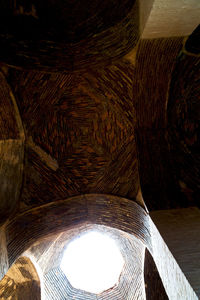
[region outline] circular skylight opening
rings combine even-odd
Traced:
[[[65,251],[61,262],[60,266],[62,270],[71,284],[74,288],[83,290],[87,292],[98,294],[112,287],[118,283],[120,274],[121,274],[124,263],[122,255],[117,245],[114,240],[107,235],[100,232],[94,231],[89,232],[85,233],[70,242]]]

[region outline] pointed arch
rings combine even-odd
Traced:
[[[29,258],[23,256],[18,258],[0,282],[0,299],[5,300],[22,300],[26,299],[33,300],[41,300],[41,288],[40,279],[38,274],[34,265]]]

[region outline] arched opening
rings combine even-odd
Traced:
[[[152,256],[148,250],[147,248],[145,251],[144,270],[144,279],[146,296],[146,300],[158,300],[156,299],[163,300],[169,300],[164,287],[158,271],[156,265]]]
[[[41,289],[40,280],[37,272],[33,264],[29,258],[25,257],[20,257],[12,266],[0,282],[0,300],[24,300],[26,299],[31,300],[41,300]]]

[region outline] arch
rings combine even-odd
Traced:
[[[156,299],[163,300],[169,300],[164,287],[158,271],[156,265],[152,256],[148,250],[147,248],[145,251],[144,270],[144,279],[146,296],[146,300],[158,300]]]
[[[21,6],[15,6],[9,3],[1,7],[1,27],[5,29],[0,31],[0,40],[1,44],[0,55],[1,60],[7,64],[19,68],[23,67],[27,69],[37,69],[48,72],[87,70],[88,65],[96,66],[99,64],[106,64],[112,60],[123,56],[136,46],[147,18],[150,12],[153,0],[149,1],[139,0],[132,1],[128,0],[119,0],[115,3],[111,1],[94,0],[85,10],[85,5],[81,1],[77,1],[72,5],[72,1],[43,1],[41,5],[39,1],[33,1],[32,9],[25,1],[21,1]],[[35,38],[29,39],[30,35]],[[112,14],[107,13],[112,10]],[[25,22],[25,26],[21,26]]]
[[[8,271],[4,277],[0,282],[0,299],[4,300],[22,300],[26,299],[33,300],[41,300],[41,290],[40,279],[34,265],[29,258],[22,256],[16,260],[16,261]]]
[[[189,206],[199,206],[200,177],[199,172],[200,165],[199,154],[199,121],[200,91],[199,93],[200,79],[200,47],[199,43],[200,31],[200,26],[198,26],[192,34],[185,40],[182,48],[177,57],[171,79],[169,90],[169,96],[167,106],[168,130],[167,136],[170,149],[170,158],[172,169],[174,176],[182,191],[186,195]]]
[[[0,187],[1,185],[0,194],[0,226],[3,225],[6,220],[14,214],[19,203],[20,191],[22,183],[23,170],[24,148],[24,142],[25,138],[24,131],[15,98],[10,87],[7,82],[6,78],[2,72],[0,72],[0,83],[1,81],[0,90]]]
[[[88,194],[70,198],[60,201],[53,202],[27,211],[17,216],[6,225],[6,235],[9,265],[11,266],[16,260],[21,255],[33,245],[36,246],[43,238],[58,234],[65,231],[74,231],[78,228],[81,230],[89,225],[102,225],[125,232],[125,237],[128,233],[136,237],[141,244],[143,248],[147,248],[152,255],[167,294],[170,298],[177,299],[178,295],[185,295],[193,297],[192,299],[197,299],[190,285],[165,244],[147,212],[136,203],[127,199],[109,195],[97,194]]]
[[[134,235],[140,239],[150,250],[151,248],[151,241],[149,225],[149,217],[144,209],[134,202],[127,199],[109,195],[91,194],[77,196],[60,201],[50,203],[33,209],[19,215],[8,224],[6,229],[6,233],[8,256],[9,265],[11,266],[17,258],[36,242],[46,236],[62,232],[66,230],[72,229],[90,224],[103,225],[118,229]]]

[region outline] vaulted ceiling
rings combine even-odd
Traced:
[[[200,1],[167,1],[155,0],[154,4],[150,1],[128,1],[115,1],[89,1],[87,7],[83,6],[80,1],[70,2],[63,7],[62,1],[56,2],[52,1],[46,6],[37,1],[3,6],[1,20],[0,48],[1,74],[0,96],[1,106],[0,152],[2,157],[0,173],[1,183],[1,210],[2,220],[17,210],[23,211],[40,205],[78,195],[90,193],[113,194],[137,201],[142,206],[151,210],[194,205],[198,205],[197,195],[199,190],[199,161],[196,154],[198,139],[197,135],[199,87],[199,52],[194,53],[191,44],[187,50],[184,45],[185,39],[199,23]]]
[[[133,245],[133,237],[137,242],[135,262],[139,266],[141,278],[129,285],[134,291],[140,282],[140,290],[144,292],[143,275],[145,279],[147,299],[162,293],[162,299],[167,299],[175,284],[169,277],[171,270],[178,276],[177,293],[184,293],[184,288],[194,296],[193,291],[169,252],[149,216],[147,211],[195,206],[199,206],[200,174],[199,148],[200,76],[200,2],[196,0],[100,0],[86,1],[56,0],[0,1],[0,227],[0,273],[1,277],[22,253],[32,257],[40,265],[47,288],[50,281],[59,271],[59,260],[67,239],[89,225],[111,226],[127,245]],[[13,284],[18,291],[23,287],[16,280],[25,278],[23,271],[29,272],[32,277],[28,278],[27,292],[37,288],[38,298],[40,292],[39,279],[32,264],[28,264],[25,258],[20,258],[0,283],[0,292],[6,298],[10,290],[1,286]],[[159,252],[165,253],[160,261]]]

